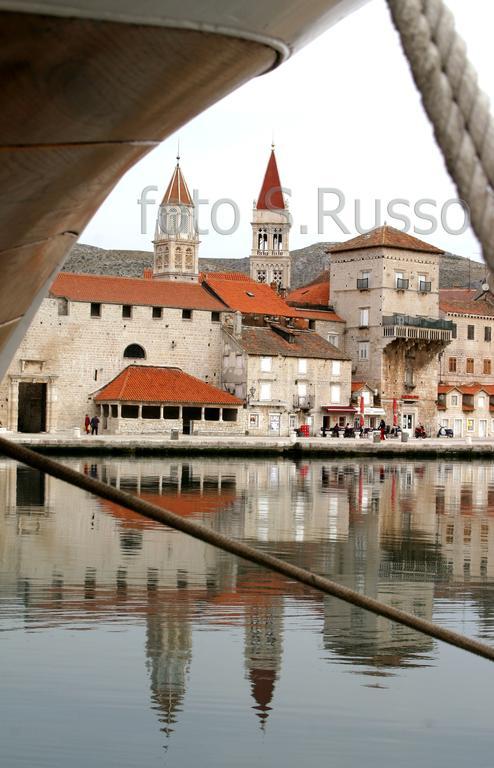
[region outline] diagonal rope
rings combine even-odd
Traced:
[[[0,453],[82,489],[189,535],[250,562],[281,574],[292,580],[391,620],[431,637],[490,660],[494,662],[494,647],[463,635],[364,595],[317,574],[289,563],[196,523],[78,472],[22,446],[12,443],[4,438],[0,438]]]
[[[472,227],[482,246],[484,260],[494,275],[494,124],[487,97],[480,88],[475,70],[467,58],[465,43],[455,30],[454,16],[442,0],[387,0],[393,22],[398,32],[417,87],[420,92],[425,110],[433,126],[435,136],[443,155],[448,171],[456,186],[459,195],[469,208]]]

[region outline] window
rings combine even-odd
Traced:
[[[487,375],[490,375],[492,371],[492,363],[491,359],[484,359],[483,362],[483,373]]]
[[[477,400],[477,405],[479,409],[483,409],[485,406],[485,396],[483,395],[478,395]]]
[[[182,319],[192,319],[192,310],[190,309],[183,309],[182,312]]]
[[[366,307],[364,308],[360,308],[360,319],[359,323],[360,327],[368,327],[369,325],[369,309],[370,308]]]
[[[260,392],[259,397],[260,401],[267,401],[271,400],[271,382],[260,382]]]
[[[307,374],[307,360],[302,358],[298,358],[298,373],[301,374]]]
[[[235,422],[237,421],[238,409],[232,408],[223,408],[222,414],[222,418],[223,422]]]
[[[473,432],[474,430],[474,419],[467,419],[466,422],[466,426],[467,432]]]
[[[328,342],[332,344],[336,347],[339,347],[339,334],[329,333],[328,336]]]
[[[152,318],[157,319],[163,318],[162,317],[163,312],[162,307],[152,307]]]
[[[454,406],[458,406],[458,395],[454,394],[455,395],[451,395],[451,405]]]
[[[403,272],[396,272],[395,275],[395,286],[397,290],[403,290],[408,289],[409,281],[405,277]]]
[[[145,351],[143,347],[137,344],[129,344],[125,349],[123,355],[124,358],[140,359],[144,359],[146,356]]]
[[[330,388],[330,399],[331,403],[339,404],[341,401],[341,385],[338,383],[331,383]]]
[[[363,341],[358,343],[358,357],[359,361],[369,361],[369,341]]]
[[[122,308],[122,317],[128,319],[132,318],[132,306],[130,305],[123,305]]]
[[[259,427],[259,413],[251,413],[249,414],[248,423],[249,429],[258,429]]]
[[[271,372],[272,368],[272,358],[270,357],[261,357],[261,365],[260,367],[262,372]]]
[[[370,286],[370,271],[361,271],[358,279],[357,280],[357,289],[362,290],[368,290]]]
[[[90,316],[93,318],[100,318],[101,316],[101,303],[97,303],[91,302],[90,307]]]
[[[204,410],[204,419],[207,421],[220,421],[220,409],[212,407],[206,407]]]
[[[142,419],[160,419],[161,414],[160,413],[160,405],[142,405]]]
[[[333,376],[340,376],[341,374],[341,361],[339,360],[333,360],[331,366],[331,371]]]
[[[457,368],[457,361],[455,357],[452,357],[448,358],[448,371],[451,372],[456,372]]]
[[[139,405],[133,405],[121,404],[121,417],[123,418],[134,419],[138,418],[139,410]]]
[[[363,390],[362,394],[361,392],[361,396],[363,399],[364,405],[370,405],[370,394],[371,394],[369,390]]]
[[[220,312],[216,311],[212,311],[214,312],[211,312],[211,321],[214,322],[220,322]]]
[[[484,329],[484,341],[489,342],[491,341],[491,327],[489,326],[485,326]]]
[[[423,293],[427,292],[431,292],[431,282],[427,280],[427,275],[422,274],[418,274],[418,291]]]
[[[163,419],[169,419],[174,420],[179,419],[180,415],[180,406],[163,406]]]
[[[118,416],[118,405],[116,404],[111,404],[111,417],[113,418],[117,418]]]
[[[468,325],[467,328],[467,339],[470,340],[474,340],[475,336],[475,326],[473,325]]]
[[[451,337],[452,339],[456,339],[457,337],[457,325],[455,324],[454,323],[452,329],[451,333]]]
[[[474,359],[472,358],[467,358],[466,361],[466,373],[470,373],[473,374],[474,372]]]

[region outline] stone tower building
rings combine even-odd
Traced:
[[[177,157],[177,163],[169,184],[159,208],[155,231],[153,277],[158,279],[173,280],[184,282],[197,282],[199,273],[198,260],[198,253],[199,243],[194,212],[194,205],[179,164],[179,157]]]
[[[258,199],[253,208],[252,235],[252,249],[250,259],[250,276],[257,282],[270,284],[274,282],[279,288],[290,289],[291,266],[289,248],[289,233],[290,227],[289,214],[284,199],[273,146]]]
[[[375,390],[386,413],[386,422],[392,424],[400,402],[400,419],[402,428],[411,432],[419,423],[436,426],[437,356],[450,343],[454,327],[453,323],[440,318],[439,301],[439,256],[442,250],[387,225],[329,248],[331,255],[330,285],[331,299],[336,311],[346,320],[345,350],[353,360],[352,374],[354,379],[365,382]]]

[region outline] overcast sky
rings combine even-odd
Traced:
[[[480,260],[480,246],[469,229],[462,234],[449,234],[441,224],[441,212],[449,230],[460,230],[464,216],[457,205],[446,202],[457,198],[413,83],[384,0],[372,0],[273,72],[255,79],[190,122],[126,173],[79,239],[106,248],[151,250],[157,205],[147,206],[147,232],[141,233],[141,207],[136,203],[144,186],[155,185],[159,191],[149,193],[149,200],[159,201],[171,177],[180,137],[181,166],[189,186],[210,203],[200,206],[199,221],[202,230],[200,256],[240,258],[250,253],[250,226],[253,198],[257,198],[274,136],[282,185],[290,190],[289,206],[293,221],[290,239],[291,250],[320,241],[344,240],[356,234],[358,228],[368,229],[385,221],[403,230],[403,221],[394,220],[385,209],[395,198],[410,202],[395,204],[395,211],[411,218],[410,230],[431,228],[431,222],[413,216],[414,205],[426,198],[436,202],[422,204],[422,210],[438,221],[434,234],[417,234],[437,246]],[[494,4],[483,0],[448,0],[483,88],[493,102],[492,31],[494,27]],[[223,197],[233,200],[239,209],[239,225],[232,235],[216,233],[212,221],[212,205]],[[335,209],[339,199],[343,207],[338,215],[348,235],[327,215],[323,228],[318,227],[318,198],[326,209]],[[233,208],[225,203],[217,208],[216,224],[226,231],[233,223]],[[324,189],[337,189],[339,194],[319,191]]]

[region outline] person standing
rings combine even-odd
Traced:
[[[91,428],[91,435],[97,435],[98,433],[99,418],[96,415],[91,418],[90,424]]]
[[[84,425],[85,427],[85,433],[88,434],[90,433],[91,420],[88,414],[86,414],[85,417]]]
[[[380,440],[383,441],[386,439],[386,425],[383,419],[382,419],[380,423]]]

